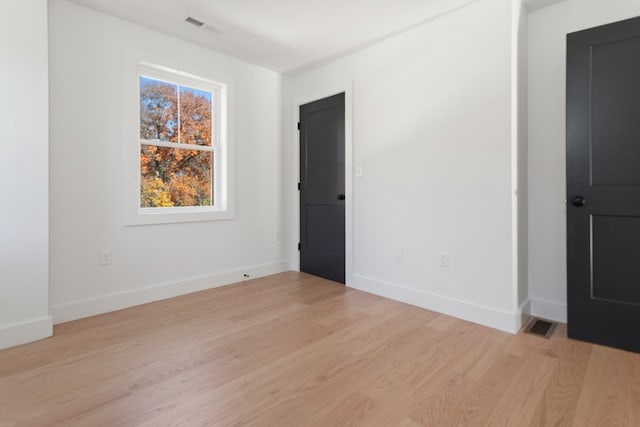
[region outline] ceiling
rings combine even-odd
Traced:
[[[523,3],[526,7],[529,12],[533,12],[538,10],[555,4],[560,2],[562,0],[522,0]]]
[[[419,24],[476,0],[73,0],[74,2],[104,13],[109,14],[170,35],[279,72],[289,72],[305,68],[352,51]],[[185,22],[186,17],[192,17],[207,24],[202,29]]]

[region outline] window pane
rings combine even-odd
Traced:
[[[180,86],[180,142],[183,143],[207,146],[211,146],[212,128],[212,93],[183,86]]]
[[[140,77],[140,138],[147,140],[157,140],[173,142],[178,142],[177,85],[152,79],[145,77]]]
[[[213,152],[162,147],[142,144],[141,148],[140,159],[141,187],[140,192],[140,207],[213,206],[212,176]]]

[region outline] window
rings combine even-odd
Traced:
[[[129,223],[179,222],[195,220],[226,219],[232,216],[228,203],[228,180],[226,174],[226,85],[178,71],[140,64],[138,71],[138,176],[137,219]]]

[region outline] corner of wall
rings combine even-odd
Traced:
[[[50,337],[53,335],[53,323],[52,316],[41,318],[15,324],[7,325],[0,327],[0,350],[7,348],[16,346]]]
[[[49,297],[49,225],[48,204],[49,198],[49,114],[48,27],[47,0],[0,2],[0,39],[12,41],[0,44],[0,61],[4,75],[0,82],[0,92],[6,101],[0,107],[0,114],[3,118],[0,134],[3,146],[3,155],[0,159],[0,191],[3,205],[0,226],[0,269],[3,278],[0,287],[0,349],[51,336],[51,319],[47,317]]]
[[[566,57],[565,41],[568,28],[569,0],[564,0],[545,8],[533,11],[528,16],[528,53],[528,99],[527,103],[528,127],[527,131],[528,141],[528,232],[529,236],[528,249],[528,292],[531,303],[531,315],[561,322],[566,322],[566,227],[565,184],[565,77],[564,72]]]
[[[530,314],[533,316],[562,323],[567,323],[567,304],[536,298],[531,298],[530,307],[531,305]]]
[[[527,165],[527,52],[527,10],[521,1],[516,1],[512,3],[511,18],[511,179],[512,201],[512,251],[513,303],[516,310],[519,312],[528,299],[528,229],[527,200],[528,196]]]

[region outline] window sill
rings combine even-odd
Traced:
[[[186,208],[153,208],[139,209],[134,213],[127,216],[126,221],[127,226],[179,223],[190,222],[217,221],[220,220],[232,220],[236,218],[232,210],[221,210],[210,208],[194,208],[188,207]]]

